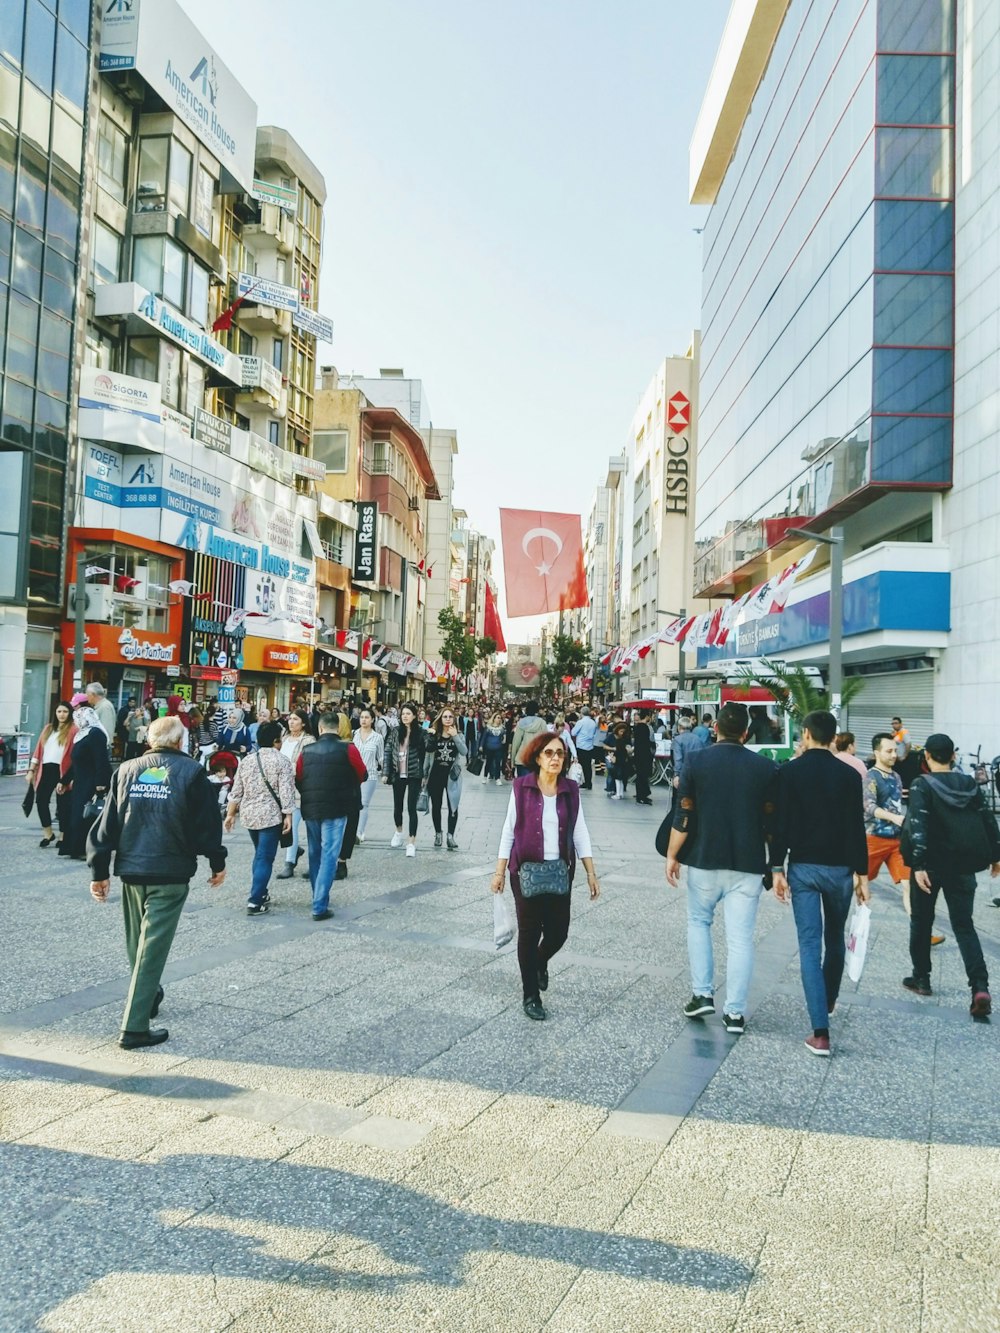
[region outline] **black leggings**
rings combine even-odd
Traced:
[[[649,800],[651,793],[650,780],[651,770],[641,769],[636,766],[635,773],[635,798],[642,800]]]
[[[360,813],[360,809],[351,812],[348,816],[339,857],[340,861],[349,861],[356,843]]]
[[[538,970],[540,965],[545,965],[566,943],[570,922],[570,894],[562,895],[544,894],[524,899],[512,875],[511,879],[518,925],[518,940],[517,953],[525,999],[539,997]]]
[[[421,781],[417,778],[408,778],[396,777],[393,781],[394,811],[394,822],[397,829],[402,828],[403,816],[404,795],[406,796],[409,816],[409,837],[416,838],[418,824],[417,801],[421,788]]]
[[[60,780],[60,765],[55,763],[43,764],[35,794],[35,800],[41,827],[46,830],[52,826],[50,805],[51,799]],[[69,806],[70,802],[68,794],[56,795],[56,812],[61,835],[65,835],[69,820]]]
[[[436,833],[442,833],[441,811],[442,807],[442,796],[446,800],[448,812],[448,834],[453,835],[457,826],[458,808],[452,808],[450,795],[447,788],[450,766],[436,764],[432,767],[428,780],[428,786],[433,824]]]

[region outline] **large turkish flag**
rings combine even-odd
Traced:
[[[485,590],[484,635],[493,639],[499,652],[507,652],[507,647],[494,595],[490,583],[486,582]]]
[[[511,617],[534,615],[585,606],[589,603],[583,559],[580,515],[501,509],[500,513],[504,566],[507,615]]]

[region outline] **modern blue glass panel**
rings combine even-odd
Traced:
[[[878,200],[875,204],[875,268],[882,269],[952,271],[954,266],[954,226],[953,205],[945,202],[901,200]]]
[[[877,60],[877,86],[876,119],[879,124],[906,125],[937,125],[950,123],[953,103],[954,59],[950,56],[922,56],[882,55]]]
[[[874,352],[873,411],[890,414],[921,413],[951,413],[953,396],[952,375],[953,353],[949,350],[937,350],[876,348]]]

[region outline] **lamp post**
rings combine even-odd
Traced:
[[[684,690],[686,685],[684,647],[682,641],[677,643],[678,653],[677,690],[680,691]],[[656,614],[667,616],[673,619],[683,619],[687,612],[683,607],[677,613],[656,607]]]
[[[843,681],[842,658],[843,624],[843,561],[844,529],[834,525],[826,535],[798,528],[788,528],[786,534],[817,542],[830,547],[829,653],[828,658],[828,674],[830,701],[830,711],[839,722]]]

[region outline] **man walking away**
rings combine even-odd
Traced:
[[[698,748],[685,759],[678,791],[666,863],[666,878],[673,887],[678,886],[681,861],[687,866],[688,947],[694,992],[684,1011],[692,1020],[714,1012],[714,962],[711,933],[715,908],[723,903],[727,948],[727,992],[723,1018],[727,1032],[741,1034],[745,1028],[745,1016],[752,973],[754,929],[767,861],[767,843],[777,769],[773,761],[743,747],[750,722],[746,705],[729,701],[721,707],[716,722],[718,744]]]
[[[598,730],[597,721],[592,717],[589,705],[582,705],[580,718],[573,727],[571,734],[576,746],[577,757],[583,770],[583,780],[581,790],[592,790],[593,756],[595,738]]]
[[[519,762],[519,756],[529,740],[548,728],[544,719],[538,715],[539,703],[532,699],[524,705],[524,715],[518,722],[514,730],[511,751],[511,758],[518,776],[523,776],[529,773],[529,768]]]
[[[296,778],[301,797],[301,817],[306,822],[309,861],[309,874],[312,887],[312,916],[315,921],[329,920],[333,915],[329,902],[349,816],[359,809],[361,784],[368,777],[367,768],[357,748],[339,738],[339,716],[334,713],[322,713],[318,720],[319,739],[312,745],[301,749],[296,763]]]
[[[867,878],[868,861],[861,776],[839,760],[829,748],[836,734],[836,720],[830,712],[816,711],[803,718],[803,755],[779,768],[771,862],[775,894],[779,901],[792,904],[798,940],[802,981],[813,1032],[804,1043],[813,1055],[830,1057],[829,1018],[838,998],[845,960],[845,928],[853,893],[861,903],[870,900]],[[783,867],[788,856],[787,878]]]
[[[199,763],[180,752],[188,734],[179,719],[168,717],[154,721],[148,730],[149,752],[120,766],[102,815],[88,838],[88,860],[92,871],[91,894],[97,901],[106,902],[110,886],[109,871],[112,852],[116,852],[115,871],[121,879],[127,950],[132,973],[118,1045],[126,1049],[151,1046],[168,1040],[168,1029],[150,1029],[149,1021],[156,1016],[164,996],[160,981],[199,855],[209,858],[211,888],[224,883],[227,851],[222,844],[222,825],[216,789]]]
[[[913,782],[903,834],[918,891],[911,896],[910,950],[913,973],[902,980],[904,987],[921,995],[931,995],[931,934],[937,895],[943,892],[972,993],[970,1011],[975,1019],[984,1019],[992,1012],[987,970],[973,916],[977,872],[990,867],[993,878],[1000,874],[1000,838],[995,820],[985,803],[981,790],[972,776],[952,771],[955,747],[950,737],[939,732],[927,738],[924,753],[930,772]]]

